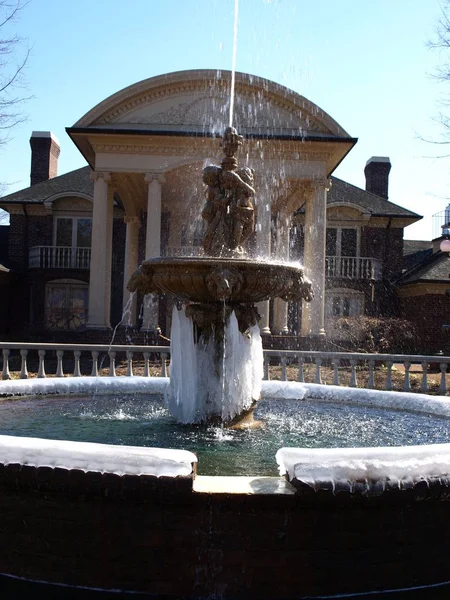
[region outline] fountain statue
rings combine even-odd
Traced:
[[[263,370],[262,343],[258,325],[259,317],[255,303],[276,297],[287,301],[312,300],[311,282],[305,278],[302,267],[296,264],[248,259],[248,242],[255,229],[254,182],[254,170],[248,167],[238,168],[237,153],[244,140],[232,126],[225,130],[222,143],[224,157],[220,166],[211,165],[203,169],[203,182],[207,185],[206,200],[202,212],[206,225],[203,246],[206,257],[157,258],[144,261],[129,281],[128,288],[131,292],[139,291],[143,295],[151,293],[169,293],[179,301],[173,310],[171,336],[171,389],[169,399],[169,408],[173,416],[181,423],[195,423],[217,420],[226,424],[233,424],[237,418],[246,417],[260,395]]]

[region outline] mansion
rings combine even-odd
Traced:
[[[7,256],[0,258],[1,309],[0,334],[6,339],[63,339],[108,341],[115,325],[128,326],[156,341],[159,331],[169,336],[172,298],[130,295],[125,285],[145,257],[202,255],[203,226],[201,212],[205,197],[201,174],[205,165],[221,163],[220,137],[228,123],[230,103],[230,72],[197,70],[165,74],[131,85],[101,102],[66,131],[85,159],[88,166],[57,177],[60,142],[49,132],[33,132],[31,139],[31,187],[0,198],[0,206],[11,215]],[[233,124],[245,139],[238,158],[240,165],[255,168],[256,229],[251,240],[250,255],[302,262],[316,294],[311,303],[287,303],[280,299],[259,303],[260,329],[267,336],[291,335],[303,339],[339,336],[334,324],[340,316],[397,316],[417,301],[417,286],[409,273],[408,285],[399,293],[404,270],[403,257],[403,229],[422,217],[388,200],[390,161],[385,157],[371,157],[365,166],[366,190],[362,190],[331,175],[357,141],[315,104],[283,86],[254,76],[237,73]]]

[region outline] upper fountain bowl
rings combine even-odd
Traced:
[[[281,298],[286,301],[311,300],[313,296],[311,283],[304,275],[302,266],[294,263],[264,262],[256,260],[213,257],[180,257],[178,258],[157,258],[144,261],[129,281],[128,288],[132,293],[137,290],[144,295],[151,293],[167,293],[187,302],[206,303],[226,302],[232,304],[251,304],[276,297]]]

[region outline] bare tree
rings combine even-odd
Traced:
[[[25,39],[14,32],[14,25],[27,3],[20,0],[0,0],[0,144],[5,144],[10,137],[11,130],[26,119],[22,111],[22,104],[31,97],[25,93],[26,85],[24,78],[24,73],[31,51]]]
[[[435,79],[445,84],[450,83],[450,0],[443,0],[441,7],[441,13],[435,29],[435,38],[428,42],[428,47],[439,52],[440,64],[432,75]],[[443,128],[442,138],[438,139],[423,139],[428,142],[439,145],[446,146],[450,144],[450,92],[444,92],[440,98],[440,102],[442,109],[435,119]],[[449,157],[450,154],[440,154],[439,157]]]
[[[9,213],[1,209],[0,210],[0,226],[7,225],[9,221]]]

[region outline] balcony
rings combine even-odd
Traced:
[[[325,276],[328,278],[345,278],[355,280],[372,280],[377,281],[381,280],[382,268],[381,262],[379,259],[363,257],[348,257],[326,256]]]
[[[36,246],[29,249],[29,269],[35,269],[39,268],[44,269],[80,269],[87,270],[90,268],[91,248],[82,248],[51,246]]]

